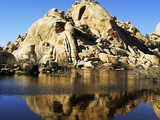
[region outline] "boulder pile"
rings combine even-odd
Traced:
[[[137,28],[135,28],[128,20],[126,23],[118,21],[118,20],[107,12],[98,2],[90,0],[82,0],[81,2],[77,1],[72,5],[67,14],[54,8],[49,11],[45,16],[34,23],[29,29],[28,33],[23,36],[18,36],[16,41],[7,46],[4,50],[13,54],[17,61],[23,69],[27,71],[31,71],[34,66],[38,65],[39,70],[44,71],[44,69],[48,69],[53,71],[57,68],[57,64],[63,66],[69,66],[86,69],[91,68],[102,68],[107,70],[112,69],[133,69],[137,66],[141,65],[145,67],[150,67],[155,65],[159,65],[159,49],[157,48],[152,49],[152,45],[156,43],[154,40],[160,39],[159,32],[158,32],[160,27],[157,28],[155,33],[147,36],[143,36]]]

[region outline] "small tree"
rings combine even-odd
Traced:
[[[11,42],[10,40],[7,44],[7,46],[11,44]]]

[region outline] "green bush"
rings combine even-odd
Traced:
[[[160,49],[160,42],[156,42],[152,43],[149,47],[152,49],[155,49],[156,48]]]
[[[10,40],[7,44],[8,47],[12,42]]]
[[[124,56],[128,56],[126,57],[130,56],[124,51],[120,50],[116,50],[117,54],[117,55]]]

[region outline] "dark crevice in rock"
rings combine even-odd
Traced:
[[[69,40],[66,34],[66,40],[65,38],[66,46],[66,52],[65,50],[68,60],[71,61],[72,61],[71,52],[71,48]]]
[[[76,39],[80,39],[81,41],[84,42],[85,45],[96,45],[95,39],[92,38],[93,37],[87,34],[86,34],[83,32],[82,31],[75,28],[74,30],[75,30]],[[83,38],[83,39],[80,39],[80,38]],[[83,40],[84,39],[84,40]]]
[[[140,50],[146,54],[153,54],[148,50],[147,46],[144,45],[144,43],[135,37],[130,35],[130,33],[129,32],[124,30],[123,28],[118,28],[121,30],[119,31],[123,33],[118,35],[120,35],[120,36],[123,40],[125,44],[131,46],[135,46]]]
[[[120,27],[118,27],[118,26],[114,21],[110,21],[112,25],[113,31],[117,31],[118,39],[120,40],[120,39],[128,46],[135,46],[140,50],[146,54],[153,54],[148,50],[147,46],[144,45],[143,41],[142,41],[138,39],[134,36],[131,36],[131,33]],[[113,37],[115,37],[114,35]],[[120,42],[122,41],[118,41]]]
[[[56,33],[60,33],[64,31],[66,29],[64,28],[66,23],[62,22],[57,22],[56,25]]]
[[[40,67],[36,64],[37,65],[33,65],[33,67],[31,71],[30,70],[30,75],[34,76],[38,76],[39,74],[40,73],[38,68]]]
[[[81,20],[83,14],[86,8],[86,6],[84,6],[80,8],[78,20]]]

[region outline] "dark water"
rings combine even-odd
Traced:
[[[0,76],[0,120],[160,120],[160,84],[156,82],[156,84],[149,80],[145,80],[135,79],[132,71],[104,71],[98,72],[91,70],[77,71],[83,76],[79,78],[76,77],[76,71],[72,69],[72,73],[70,76],[62,77],[54,77],[51,75],[45,75],[41,74],[38,78],[34,77],[24,76],[20,76],[4,77]]]

